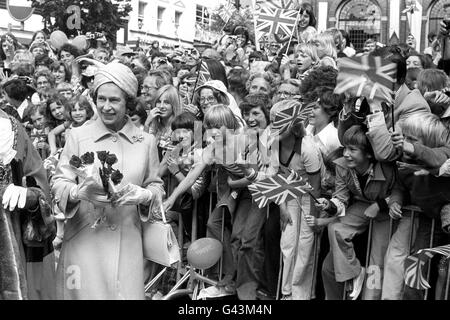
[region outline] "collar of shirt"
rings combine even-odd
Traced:
[[[94,123],[93,136],[96,137],[94,141],[98,141],[104,137],[116,134],[120,135],[126,138],[130,143],[135,143],[136,137],[144,135],[141,131],[136,127],[128,116],[126,115],[127,121],[123,128],[117,132],[110,131],[104,124],[100,117]]]

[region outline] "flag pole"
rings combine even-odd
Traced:
[[[294,33],[297,29],[297,27],[299,20],[301,9],[299,9],[293,31],[291,34],[290,38],[288,42],[287,48],[285,54],[287,55],[289,51],[290,44],[291,44]],[[299,42],[299,39],[298,40]]]
[[[197,66],[197,75],[195,84],[193,90],[192,96],[190,101],[192,102],[194,97],[195,91],[196,90],[199,78],[199,76],[200,72],[203,59],[202,57],[201,57],[199,62]]]

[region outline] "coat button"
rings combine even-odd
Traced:
[[[113,136],[112,140],[113,142],[117,142],[117,137]]]
[[[117,225],[113,224],[110,226],[110,228],[113,232],[114,231],[117,229]]]

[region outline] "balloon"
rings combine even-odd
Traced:
[[[189,247],[187,251],[187,259],[189,264],[195,268],[200,269],[207,269],[215,265],[220,258],[222,254],[222,246],[221,242],[215,239],[211,238],[202,238],[193,242]]]
[[[59,50],[64,44],[68,43],[68,39],[65,33],[59,30],[55,30],[50,36],[50,42],[55,49]]]
[[[87,47],[87,39],[85,35],[80,35],[76,37],[72,40],[72,45],[73,45],[79,49],[81,51],[85,50]]]

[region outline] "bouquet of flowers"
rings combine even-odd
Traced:
[[[69,164],[71,168],[76,174],[79,177],[86,179],[87,177],[94,176],[96,172],[94,162],[95,161],[94,154],[93,152],[87,152],[80,157],[79,157],[75,155],[72,155],[71,160],[70,158]]]
[[[123,178],[123,174],[117,169],[113,169],[113,165],[117,163],[118,159],[115,154],[113,154],[107,151],[97,151],[97,156],[102,166],[99,170],[100,177],[104,190],[108,195],[109,200],[110,198],[118,196],[118,191],[116,186],[120,184]]]
[[[123,178],[123,174],[118,169],[114,169],[113,165],[117,163],[118,159],[116,155],[111,153],[108,151],[97,151],[97,157],[101,165],[100,169],[95,163],[95,156],[94,152],[87,152],[80,157],[73,154],[69,162],[71,170],[74,171],[77,176],[84,179],[90,177],[94,178],[103,189],[108,196],[109,201],[118,191],[115,187],[120,184]]]

